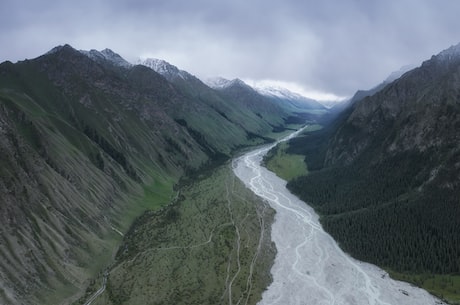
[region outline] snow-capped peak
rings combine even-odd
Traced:
[[[270,97],[290,99],[291,100],[314,100],[309,98],[308,98],[301,94],[292,91],[284,87],[273,82],[257,81],[259,82],[253,82],[251,85],[259,94]]]
[[[232,80],[229,80],[225,78],[221,77],[212,77],[214,78],[209,78],[204,81],[205,84],[214,89],[218,89],[218,90],[227,88],[234,85],[247,86],[248,86],[245,82],[237,78]]]
[[[267,86],[259,84],[255,84],[253,87],[256,91],[263,95],[267,96],[283,98],[296,99],[304,99],[307,98],[297,93],[295,93],[287,89],[280,86]]]
[[[211,77],[213,78],[208,78],[205,80],[204,81],[205,84],[214,89],[220,89],[225,88],[229,85],[231,81],[222,77]]]
[[[137,62],[138,65],[142,65],[152,69],[153,70],[168,79],[171,80],[177,77],[181,78],[186,79],[190,78],[192,76],[187,72],[182,70],[164,60],[160,59],[151,58],[147,58],[143,60],[139,59]]]
[[[144,60],[138,59],[137,64],[145,66],[150,68],[160,74],[175,73],[179,73],[179,69],[175,66],[169,63],[164,60],[152,58],[148,58]]]
[[[128,68],[129,68],[133,65],[124,59],[118,54],[107,48],[106,49],[99,51],[92,49],[89,51],[84,50],[80,50],[80,52],[92,59],[97,61],[104,60],[108,61],[112,63],[117,66]]]
[[[324,105],[316,100],[307,97],[301,94],[292,91],[281,85],[276,82],[270,81],[260,81],[256,82],[252,82],[251,85],[259,94],[272,98],[279,99],[279,100],[288,101],[297,105],[307,106],[311,108],[324,109]]]

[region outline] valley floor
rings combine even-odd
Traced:
[[[142,304],[255,304],[260,300],[262,293],[271,281],[270,271],[276,251],[270,239],[271,224],[273,220],[273,210],[250,191],[234,175],[229,166],[225,165],[182,187],[176,202],[158,211],[148,211],[137,219],[125,237],[114,263],[109,269],[105,289],[101,289],[102,278],[98,279],[93,287],[79,304],[92,305]]]
[[[313,209],[288,192],[285,187],[287,183],[260,165],[263,156],[271,147],[266,147],[254,151],[239,158],[234,162],[234,172],[247,186],[258,195],[266,200],[276,211],[275,221],[272,227],[272,237],[277,249],[277,255],[272,270],[273,282],[264,293],[260,304],[351,304],[355,305],[364,304],[395,304],[412,304],[416,305],[429,304],[445,304],[424,290],[404,282],[396,281],[390,278],[386,272],[375,266],[355,260],[341,250],[335,241],[322,229],[317,216]]]

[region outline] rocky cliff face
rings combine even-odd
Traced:
[[[460,44],[432,58],[376,93],[357,102],[339,116],[335,123],[326,130],[293,142],[307,152],[306,163],[319,170],[292,182],[288,185],[306,201],[312,203],[323,216],[322,221],[324,226],[338,241],[345,250],[360,259],[372,262],[389,269],[412,273],[435,273],[448,274],[460,271],[460,247],[457,227],[460,214],[459,196],[460,178],[460,135]]]
[[[87,285],[86,281],[100,268],[103,261],[110,258],[115,243],[119,238],[113,228],[125,231],[130,217],[125,213],[139,211],[139,204],[132,206],[143,193],[144,185],[165,184],[169,177],[177,177],[187,169],[199,166],[207,160],[206,154],[192,137],[161,108],[139,100],[173,100],[177,96],[166,81],[155,73],[150,80],[159,90],[151,89],[149,93],[138,92],[115,68],[98,64],[69,47],[63,47],[35,60],[16,64],[5,63],[0,66],[1,87],[0,91],[1,153],[2,166],[0,183],[1,191],[1,255],[0,278],[3,291],[1,303],[18,304],[59,303],[67,295],[71,295]],[[164,187],[165,194],[158,197],[167,202],[173,185]]]
[[[408,73],[371,97],[366,98],[355,104],[351,113],[344,124],[340,128],[332,141],[326,157],[326,165],[332,165],[338,163],[350,163],[372,145],[381,147],[378,153],[381,157],[411,150],[416,150],[422,152],[432,149],[438,149],[454,145],[458,140],[456,133],[459,124],[460,90],[460,56],[446,54],[458,54],[454,52],[460,46],[456,46],[434,57]]]
[[[215,162],[224,160],[240,147],[264,142],[273,128],[249,108],[239,108],[237,103],[229,105],[212,90],[203,84],[195,91],[188,91],[145,66],[131,66],[111,50],[80,52],[67,45],[59,47],[40,57],[14,64],[7,62],[0,64],[0,304],[56,304],[69,303],[88,284],[88,280],[104,267],[121,238],[119,231],[126,231],[133,219],[146,209],[155,209],[169,202],[174,194],[173,187],[180,177]],[[271,113],[281,123],[288,112]],[[196,90],[190,82],[187,88]]]

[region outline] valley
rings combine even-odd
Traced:
[[[34,59],[0,63],[0,304],[17,305],[232,304],[438,304],[459,302],[460,245],[458,232],[460,151],[458,145],[460,78],[460,45],[451,47],[397,78],[388,79],[371,90],[359,91],[346,103],[330,109],[315,101],[279,88],[254,88],[239,79],[220,79],[207,83],[163,60],[147,59],[133,65],[109,49],[84,51],[63,44]],[[437,299],[423,290],[393,278],[416,284],[441,298]],[[261,166],[261,161],[288,183]],[[306,129],[291,133],[307,123]]]
[[[314,110],[294,104],[284,108],[282,103],[259,94],[241,81],[220,90],[212,89],[190,74],[177,70],[181,77],[170,74],[163,76],[145,65],[131,65],[111,50],[79,51],[64,44],[37,58],[16,63],[5,62],[0,65],[0,149],[2,166],[0,170],[1,216],[0,304],[68,304],[87,301],[84,292],[89,285],[88,295],[98,290],[105,270],[114,260],[114,252],[122,241],[141,238],[129,229],[144,219],[146,232],[150,232],[149,223],[166,225],[162,208],[174,202],[188,202],[198,195],[188,192],[192,198],[179,197],[186,186],[206,177],[242,149],[274,141],[292,121],[303,120],[302,115]],[[187,229],[182,226],[170,239],[184,233],[185,240],[178,244],[170,240],[167,247],[182,247],[169,268],[176,268],[190,243],[197,245],[209,239],[211,233],[219,242],[215,248],[215,254],[228,251],[231,258],[238,219],[231,220],[222,205],[211,206],[222,197],[204,198],[206,205],[191,212],[194,216],[201,210],[209,212],[208,219],[224,220],[225,226],[214,225],[215,233],[203,223],[192,232],[199,235],[186,237]],[[233,275],[223,279],[229,290],[242,292],[253,269],[258,272],[251,284],[260,291],[267,279],[262,273],[269,271],[270,258],[266,258],[264,269],[251,264],[254,252],[247,252],[251,259],[239,263],[245,280]],[[125,298],[139,298],[138,292],[122,293],[130,282],[118,280],[129,273],[123,259],[131,259],[132,251],[141,251],[130,243],[128,252],[119,252],[115,261],[122,265],[107,278],[107,294],[113,286],[119,288],[122,294],[111,295],[114,304]],[[258,211],[251,207],[241,217],[251,226],[259,225]],[[234,270],[234,257],[224,262],[216,262],[215,270]],[[244,237],[245,245],[259,245],[250,237]],[[203,251],[206,247],[190,248],[193,254]],[[165,261],[171,258],[168,253],[159,251]],[[138,256],[151,265],[152,257]],[[154,250],[160,239],[150,241]],[[166,63],[165,71],[177,71]],[[208,297],[217,298],[212,288]],[[249,230],[245,224],[236,231]],[[226,191],[224,184],[229,182],[219,185],[221,192]],[[244,298],[257,299],[256,294]],[[203,258],[210,259],[209,255],[203,253]],[[230,291],[225,299],[234,296]],[[199,265],[194,264],[189,273]]]
[[[389,277],[388,273],[375,266],[354,259],[342,251],[332,237],[324,231],[314,210],[289,192],[286,188],[286,182],[260,165],[264,155],[274,146],[267,146],[248,153],[234,161],[233,168],[236,175],[256,194],[265,200],[276,211],[275,220],[272,226],[272,238],[277,250],[277,254],[272,271],[273,281],[263,294],[261,304],[374,304],[412,304],[416,305],[427,304],[445,304],[421,289],[404,282],[395,281]]]
[[[308,174],[290,180],[287,187],[304,201],[309,203],[320,216],[321,223],[326,231],[333,236],[343,250],[355,258],[378,265],[387,271],[393,278],[410,282],[429,291],[452,304],[460,303],[458,279],[460,250],[458,227],[459,209],[458,149],[459,85],[460,45],[456,45],[436,55],[394,81],[367,91],[359,91],[344,109],[323,129],[305,133],[285,144],[283,149],[288,156],[303,156],[308,169]],[[278,170],[280,177],[285,173]]]
[[[271,225],[274,214],[268,205],[259,199],[236,178],[231,171],[230,167],[227,163],[207,175],[182,188],[175,202],[161,210],[147,212],[138,218],[126,235],[113,264],[108,270],[106,290],[90,304],[155,304],[159,303],[190,304],[256,304],[262,292],[271,280],[270,269],[276,250],[270,239]],[[95,282],[95,289],[100,286],[101,279]],[[92,290],[88,290],[87,295],[92,295]]]

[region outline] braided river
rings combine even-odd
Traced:
[[[322,229],[318,216],[310,206],[300,200],[286,189],[286,181],[281,179],[261,165],[262,157],[277,143],[249,152],[233,161],[233,171],[240,180],[256,194],[268,202],[272,208],[276,210],[275,220],[272,226],[271,237],[277,248],[276,258],[271,270],[273,281],[262,295],[261,305],[281,304],[286,305],[346,305],[404,305],[445,304],[424,290],[407,283],[391,279],[385,271],[373,265],[356,260],[343,252],[331,236]],[[287,140],[296,135],[298,131],[280,141]]]

